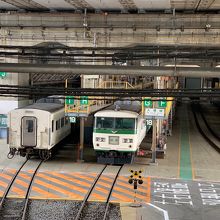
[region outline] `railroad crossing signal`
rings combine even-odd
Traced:
[[[131,184],[134,184],[134,188],[136,191],[137,187],[137,184],[143,184],[142,175],[140,174],[144,171],[141,170],[137,171],[131,170],[129,171],[133,174],[131,174],[128,182]]]
[[[164,98],[164,100],[158,101],[158,107],[162,108],[166,108],[167,106],[167,102]]]
[[[88,105],[88,96],[84,96],[80,97],[80,104],[83,105]]]
[[[65,104],[70,105],[74,104],[74,96],[66,96],[65,100]]]
[[[152,107],[153,105],[152,100],[148,99],[144,99],[144,106],[147,107]]]

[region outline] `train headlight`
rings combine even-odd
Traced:
[[[129,139],[129,143],[133,143],[133,139]]]
[[[133,139],[124,138],[123,141],[123,143],[133,143]]]

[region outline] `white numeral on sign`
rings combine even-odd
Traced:
[[[152,120],[146,120],[146,122],[148,126],[152,126],[153,123]]]

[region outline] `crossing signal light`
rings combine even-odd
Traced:
[[[129,184],[131,184],[133,183],[133,179],[129,179],[128,183],[129,181]]]
[[[139,179],[138,182],[140,185],[143,184],[143,180],[141,179]]]

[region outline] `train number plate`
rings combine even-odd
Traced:
[[[115,145],[119,145],[119,137],[117,136],[109,136],[109,144]]]

